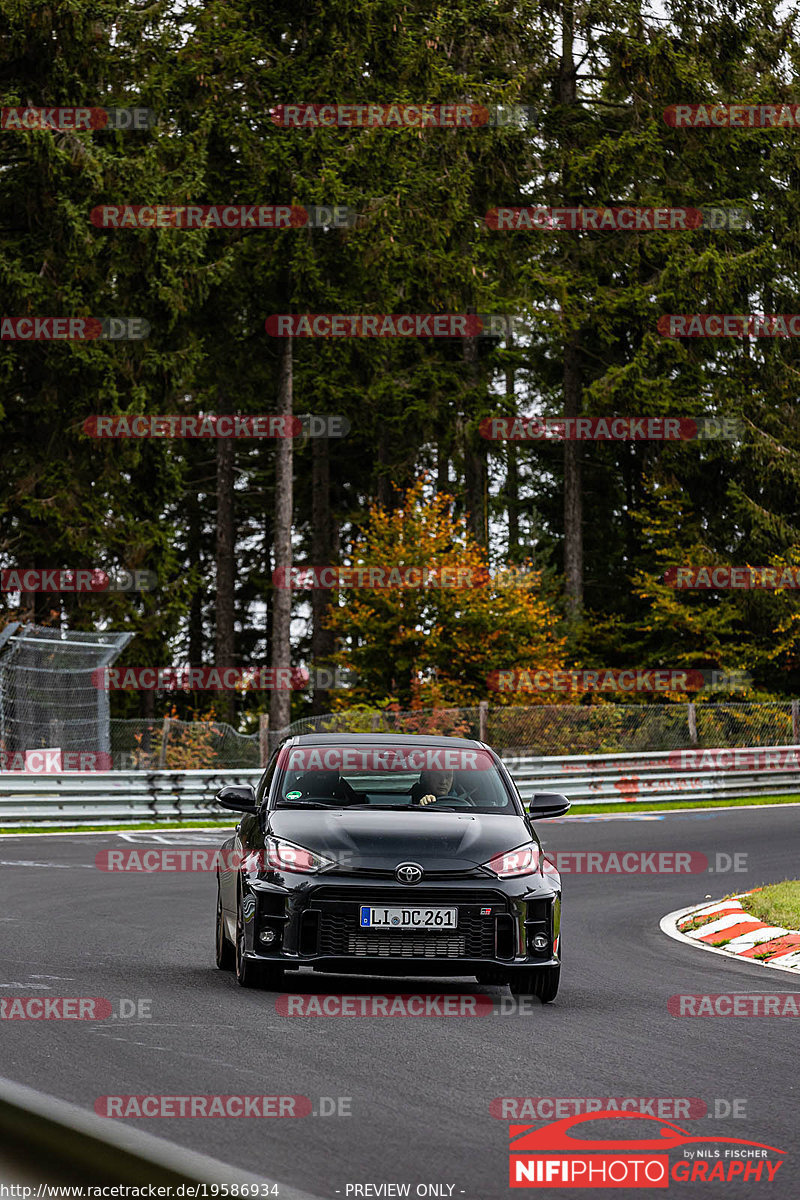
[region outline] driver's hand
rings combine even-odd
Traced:
[[[437,797],[432,794],[427,794],[420,798],[419,803],[420,806],[425,806],[436,801]]]

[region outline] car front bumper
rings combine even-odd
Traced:
[[[402,888],[393,880],[346,877],[339,874],[305,881],[291,889],[251,878],[249,888],[256,902],[250,919],[245,922],[245,948],[248,957],[294,968],[302,966],[343,973],[453,975],[492,973],[510,974],[520,969],[555,966],[559,964],[560,892],[541,876],[512,880],[473,877]],[[452,930],[361,929],[358,915],[362,905],[398,907],[418,906],[457,907],[459,924]],[[263,930],[273,931],[274,941],[267,947],[260,940]],[[538,951],[532,944],[536,934],[545,936],[547,945]]]

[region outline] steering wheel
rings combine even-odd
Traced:
[[[474,802],[470,795],[461,788],[461,795],[447,795],[438,797],[433,801],[422,807],[430,809],[435,808],[437,804],[441,802],[443,806],[474,807]]]

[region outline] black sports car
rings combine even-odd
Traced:
[[[497,755],[481,742],[449,737],[327,734],[296,737],[282,744],[256,787],[224,787],[216,797],[221,806],[245,814],[219,854],[215,960],[221,969],[233,968],[241,985],[286,988],[285,972],[305,966],[336,973],[473,976],[484,984],[508,984],[515,995],[536,995],[543,1003],[555,999],[560,975],[560,876],[543,852],[531,819],[562,815],[570,808],[565,796],[538,793],[526,812],[512,779]]]

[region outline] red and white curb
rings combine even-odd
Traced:
[[[800,975],[800,931],[769,925],[743,910],[738,896],[727,899],[681,909],[666,915],[660,922],[661,931],[673,939],[719,954]],[[751,893],[740,893],[740,897]]]

